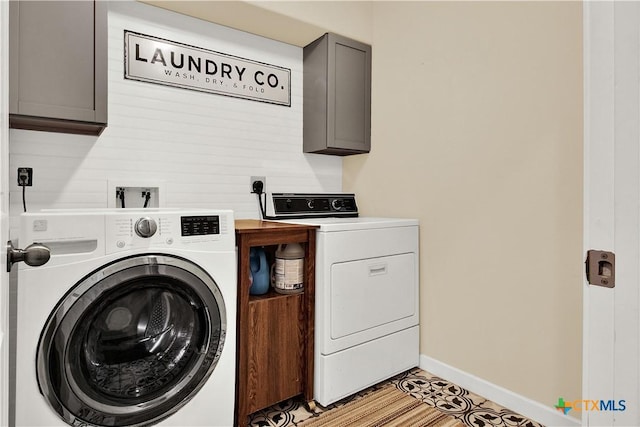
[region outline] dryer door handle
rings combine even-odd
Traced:
[[[14,263],[20,262],[24,261],[27,265],[37,267],[46,264],[49,260],[51,255],[51,251],[46,245],[39,243],[32,243],[24,249],[16,249],[13,245],[11,241],[8,241],[6,246],[7,256],[7,272],[10,272]]]

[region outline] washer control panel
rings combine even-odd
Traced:
[[[216,215],[212,216],[181,216],[181,236],[187,236],[214,235],[220,233],[220,217]]]
[[[343,193],[323,194],[272,193],[268,199],[267,207],[268,211],[268,216],[278,219],[294,218],[333,217],[358,217],[358,212],[354,194]]]
[[[212,244],[234,238],[233,233],[229,233],[229,227],[233,228],[233,219],[231,215],[198,213],[190,214],[169,214],[161,212],[151,212],[133,215],[121,214],[107,215],[106,220],[106,240],[108,252],[131,249],[155,247],[178,248],[188,248],[197,249],[201,244],[208,247]]]
[[[137,235],[143,238],[148,238],[152,236],[156,233],[158,227],[156,222],[153,218],[147,217],[142,217],[136,221],[134,228]]]

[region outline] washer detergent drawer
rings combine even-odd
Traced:
[[[415,257],[413,253],[333,264],[331,274],[331,339],[337,339],[408,318],[415,314]]]

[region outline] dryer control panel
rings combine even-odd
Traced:
[[[337,217],[358,217],[358,211],[354,194],[346,193],[271,193],[267,198],[267,216],[271,219],[310,218]]]

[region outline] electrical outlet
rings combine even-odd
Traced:
[[[265,193],[266,191],[266,177],[264,176],[251,176],[250,179],[250,192],[253,193]],[[256,185],[257,182],[262,182],[262,187],[260,190],[259,185],[259,184]]]
[[[33,169],[31,168],[21,167],[22,168],[18,168],[17,175],[17,180],[18,186],[32,186],[33,184]]]

